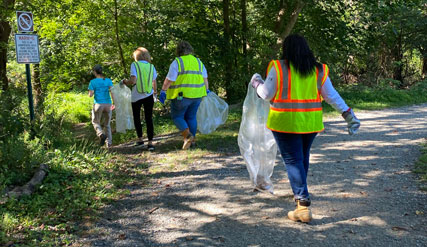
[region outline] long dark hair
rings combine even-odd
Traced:
[[[318,67],[321,72],[323,67],[317,62],[304,37],[297,34],[293,34],[286,37],[283,43],[283,52],[282,59],[294,66],[297,72],[303,76],[307,76],[314,72],[315,67]]]

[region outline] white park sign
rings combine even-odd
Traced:
[[[16,54],[18,64],[19,63],[25,64],[36,63],[40,63],[39,43],[38,36],[39,35],[25,34],[15,34]]]

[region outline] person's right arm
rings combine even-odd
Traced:
[[[259,83],[257,87],[256,86],[256,91],[259,97],[266,101],[271,101],[274,97],[276,95],[277,87],[277,75],[276,71],[273,66],[268,73],[267,77],[265,81],[262,78],[258,73],[253,76],[251,81],[255,80],[259,80]]]

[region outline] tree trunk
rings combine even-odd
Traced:
[[[231,53],[231,49],[230,39],[231,35],[230,24],[230,14],[229,10],[230,4],[230,0],[223,0],[223,9],[224,31],[224,56],[225,62],[224,60],[225,69],[224,67],[225,78],[224,78],[227,97],[228,101],[233,101],[235,97],[235,93],[232,86],[233,76],[232,77],[233,65],[233,59]]]
[[[115,27],[116,39],[119,50],[119,54],[121,59],[121,61],[123,68],[124,76],[128,75],[127,74],[127,69],[124,57],[119,34],[118,19],[118,7],[117,0],[114,0],[114,11]]]
[[[423,79],[427,78],[427,56],[424,56],[423,58],[422,77]]]
[[[248,69],[247,54],[247,36],[246,36],[248,31],[247,24],[247,17],[246,4],[246,0],[241,0],[240,4],[241,6],[241,10],[242,30],[242,43],[243,61],[244,61],[242,65],[244,69],[244,74],[248,74],[249,68]]]
[[[7,20],[8,15],[15,4],[15,0],[3,0],[1,5],[2,9],[0,12],[0,80],[2,84],[1,86],[4,91],[8,90],[9,84],[6,67],[7,63],[7,56],[9,37],[11,32],[11,28],[10,24]]]
[[[42,86],[40,78],[40,65],[38,64],[34,64],[33,69],[33,80],[34,100],[36,111],[40,116],[43,112],[43,105],[44,99]]]
[[[396,65],[394,65],[393,72],[393,79],[399,81],[400,81],[400,83],[399,88],[402,89],[404,88],[403,75],[403,64],[402,39],[402,31],[404,30],[400,30],[400,31],[395,48],[393,51],[394,62],[396,62]]]
[[[295,6],[292,9],[292,11],[289,17],[287,18],[286,13],[288,7],[283,0],[282,0],[275,27],[275,30],[274,30],[278,37],[276,43],[272,46],[271,53],[269,56],[269,59],[273,59],[275,58],[278,51],[281,47],[283,41],[291,32],[297,21],[297,19],[305,4],[304,2],[300,0],[296,2]],[[285,21],[286,17],[288,21],[285,27]]]
[[[9,198],[13,197],[17,199],[25,195],[27,196],[32,194],[36,190],[37,186],[41,183],[47,174],[49,169],[49,167],[45,164],[41,164],[33,176],[31,180],[24,185],[22,186],[17,187],[7,193],[6,194],[7,197],[0,198],[0,204],[6,203]]]

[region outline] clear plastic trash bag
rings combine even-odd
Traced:
[[[243,106],[242,118],[238,136],[238,143],[240,150],[245,162],[252,182],[256,189],[265,190],[273,194],[273,185],[270,178],[272,176],[277,153],[277,145],[271,131],[266,126],[269,110],[269,103],[258,97],[254,88],[249,83],[247,94]]]
[[[209,134],[216,130],[218,127],[226,122],[228,115],[228,109],[229,107],[227,103],[213,92],[209,92],[207,96],[203,98],[198,109],[197,116],[196,114],[198,130],[203,134]]]
[[[113,86],[112,92],[114,95],[115,100],[114,105],[115,103],[116,125],[116,132],[125,133],[127,129],[135,129],[134,124],[132,111],[131,100],[131,91],[128,87],[124,85],[117,84]]]

